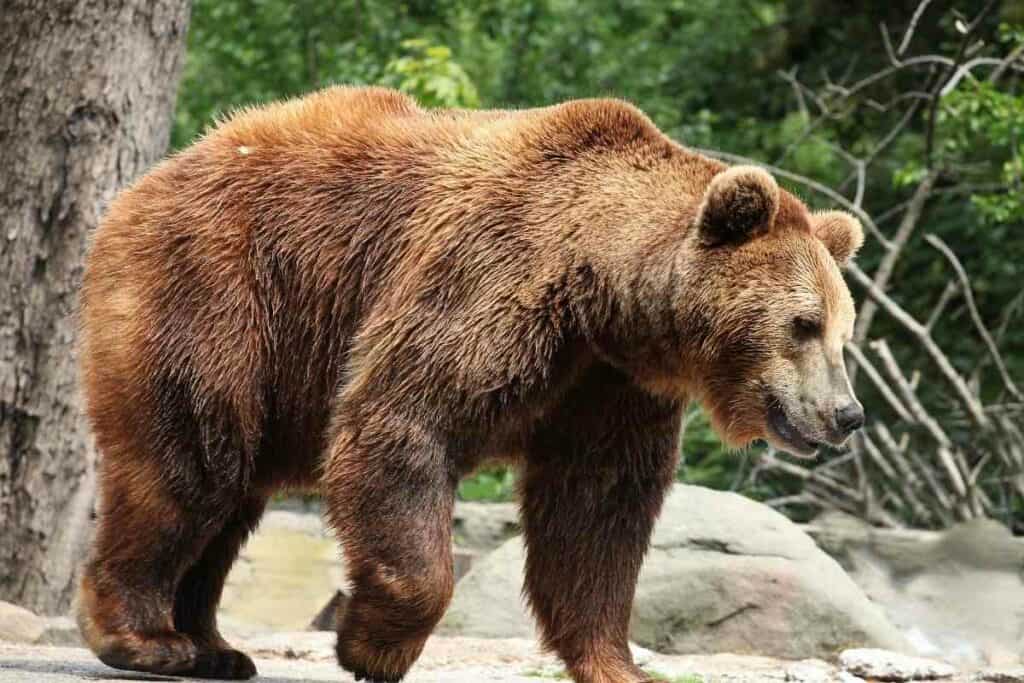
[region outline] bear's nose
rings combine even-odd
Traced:
[[[863,426],[865,421],[865,416],[863,408],[857,401],[853,401],[835,410],[835,422],[838,429],[844,434],[850,434]]]

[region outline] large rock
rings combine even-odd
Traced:
[[[635,641],[657,651],[682,654],[720,652],[759,654],[785,658],[830,657],[847,648],[861,646],[905,650],[905,640],[832,558],[818,549],[814,542],[792,522],[768,507],[738,495],[678,484],[668,497],[640,578],[633,615],[632,636]],[[523,550],[520,539],[513,539],[477,563],[457,587],[455,598],[441,626],[443,632],[486,637],[530,637],[534,626],[520,599]]]
[[[14,604],[0,601],[0,641],[15,643],[36,643],[41,639],[46,629],[46,619],[37,615],[30,611]]]
[[[786,658],[827,657],[851,646],[866,646],[902,650],[907,646],[902,636],[835,561],[819,549],[812,539],[784,516],[766,506],[738,495],[689,486],[677,486],[666,502],[639,584],[633,618],[633,638],[657,651],[684,653],[719,651],[762,654]]]
[[[456,503],[453,518],[453,536],[456,546],[480,552],[487,552],[493,550],[512,537],[521,532],[518,514],[518,505],[511,503],[489,503],[461,501]]]
[[[964,667],[990,666],[1002,668],[1020,667],[1024,644],[1020,639],[1024,629],[1024,539],[1014,537],[1006,527],[992,519],[974,519],[941,532],[874,528],[857,519],[834,512],[819,516],[806,529],[823,549],[837,559],[866,594],[885,608],[888,619],[903,632],[918,655],[940,658]]]
[[[524,550],[520,537],[514,537],[489,554],[476,561],[471,569],[456,586],[454,598],[438,628],[438,633],[487,638],[534,638],[534,622],[521,601],[522,577],[524,562]]]
[[[44,631],[36,642],[40,644],[59,646],[83,646],[84,642],[81,636],[75,619],[69,616],[45,617]]]
[[[241,632],[298,630],[306,628],[340,586],[344,585],[344,564],[336,541],[317,514],[287,510],[271,510],[264,518],[257,533],[249,541],[229,574],[220,606],[220,618],[233,625],[242,624]]]
[[[839,657],[839,664],[845,671],[868,679],[882,681],[910,681],[944,679],[952,678],[958,672],[947,663],[916,657],[908,656],[876,649],[853,649],[842,652]]]

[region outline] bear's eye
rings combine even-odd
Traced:
[[[820,319],[808,316],[798,316],[793,319],[792,326],[794,336],[799,340],[805,340],[814,338],[820,335],[822,331],[822,327]]]

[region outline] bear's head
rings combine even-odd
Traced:
[[[690,292],[689,314],[701,330],[696,392],[720,435],[734,446],[762,438],[783,450],[801,456],[812,455],[822,444],[841,445],[864,421],[864,412],[853,392],[844,366],[843,349],[852,336],[855,308],[840,270],[864,242],[861,225],[852,215],[838,211],[811,214],[799,200],[780,189],[769,173],[752,166],[734,166],[712,177],[694,217],[696,258],[691,262],[700,281]]]

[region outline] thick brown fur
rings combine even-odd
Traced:
[[[80,623],[87,642],[112,666],[162,673],[241,678],[254,674],[252,661],[226,644],[216,630],[215,612],[225,574],[272,492],[287,488],[319,490],[346,555],[354,592],[338,629],[338,661],[359,677],[398,682],[413,663],[452,595],[451,516],[456,482],[482,463],[500,458],[519,465],[527,552],[526,589],[546,643],[562,656],[577,682],[636,683],[646,677],[631,661],[626,636],[634,586],[652,526],[673,475],[681,411],[690,398],[704,402],[720,432],[736,445],[765,435],[765,398],[759,378],[771,353],[791,352],[785,331],[796,308],[818,306],[837,330],[849,295],[807,209],[757,168],[732,169],[708,192],[725,167],[669,141],[638,109],[617,100],[591,100],[517,112],[426,111],[393,90],[340,88],[239,113],[147,175],[115,201],[90,250],[83,294],[83,382],[101,459],[100,526],[80,594]],[[827,236],[844,261],[858,244],[829,213]]]

